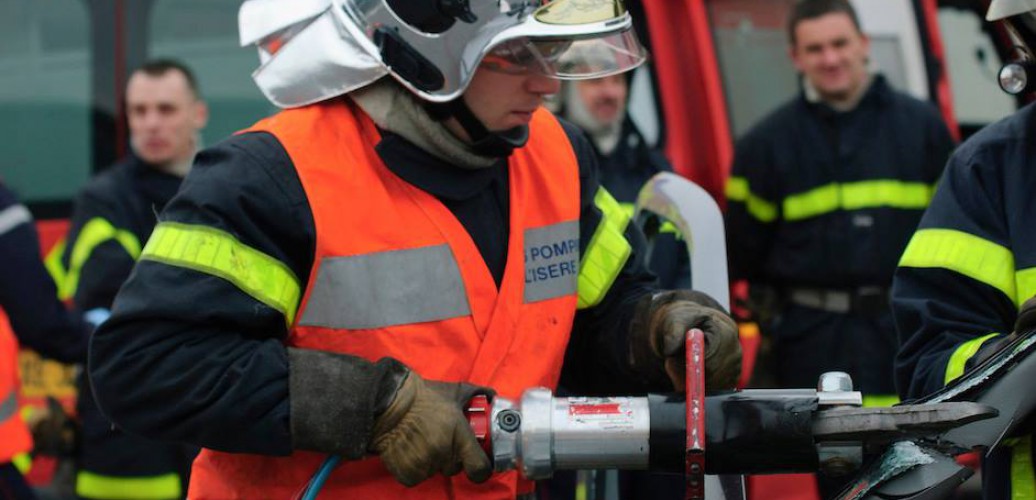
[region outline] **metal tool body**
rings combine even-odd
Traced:
[[[549,388],[528,389],[517,402],[498,397],[487,407],[483,401],[470,413],[474,426],[497,471],[517,469],[528,479],[547,479],[557,470],[600,469],[647,470],[687,474],[689,498],[706,498],[703,474],[759,474],[824,471],[831,474],[849,474],[860,468],[866,456],[880,454],[898,442],[930,442],[960,426],[995,417],[998,411],[970,401],[880,408],[860,408],[861,394],[850,390],[846,374],[825,374],[820,389],[748,390],[703,397],[699,406],[683,394],[651,395],[644,397],[577,397],[555,398]],[[689,365],[689,372],[700,374],[692,365],[702,366],[700,359]],[[693,431],[701,428],[703,436]]]

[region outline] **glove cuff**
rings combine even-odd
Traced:
[[[391,358],[384,358],[375,364],[358,357],[314,350],[289,348],[289,395],[291,431],[294,449],[340,454],[347,459],[359,459],[366,455],[372,435],[375,418],[389,407],[409,371],[405,365]]]

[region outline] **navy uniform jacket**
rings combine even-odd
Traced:
[[[117,298],[111,319],[96,332],[91,343],[91,374],[101,406],[127,429],[173,441],[189,442],[220,451],[280,455],[293,451],[289,409],[288,355],[283,343],[288,330],[281,314],[220,277],[142,259]],[[263,132],[238,135],[200,154],[181,190],[161,215],[161,220],[206,225],[233,234],[240,242],[285,264],[303,284],[308,282],[314,256],[315,227],[305,192],[285,150],[273,136]],[[375,148],[388,168],[404,180],[438,197],[469,232],[498,283],[503,274],[508,230],[508,186],[506,161],[481,170],[460,169],[428,154],[396,134],[386,133]],[[634,304],[655,289],[638,250],[643,247],[643,235],[630,223],[625,234],[634,251],[600,305],[578,312],[561,382],[579,392],[627,392],[644,389],[628,367],[627,332]],[[593,150],[577,128],[564,125],[580,163],[582,214],[580,225],[582,251],[603,217],[593,200],[598,188]],[[328,387],[312,387],[326,396]]]
[[[980,131],[961,146],[951,159],[937,193],[903,256],[895,276],[892,305],[902,345],[896,361],[897,388],[904,398],[916,398],[935,391],[963,373],[969,360],[985,342],[1011,333],[1020,304],[1036,293],[1036,199],[1036,108],[1030,105],[1011,116]]]
[[[897,360],[897,386],[904,397],[917,397],[939,390],[947,381],[947,368],[952,369],[951,378],[962,374],[963,364],[948,367],[951,357],[963,344],[991,334],[1004,335],[1011,333],[1019,305],[1036,293],[1036,233],[1032,230],[1036,216],[1036,151],[1032,140],[1036,111],[1030,106],[1010,117],[982,130],[961,146],[950,160],[939,189],[910,244],[896,273],[893,290],[893,309],[903,345]]]
[[[20,344],[36,351],[43,356],[67,363],[80,363],[85,361],[87,345],[87,328],[66,311],[59,301],[55,284],[42,263],[38,237],[29,211],[15,199],[12,193],[0,182],[0,306],[7,314],[12,328]]]
[[[77,308],[83,312],[98,308],[109,309],[122,283],[128,278],[143,245],[147,240],[157,222],[157,214],[175,194],[183,179],[156,170],[135,157],[130,157],[93,178],[81,191],[76,200],[62,263],[74,287],[72,297]]]
[[[855,110],[840,114],[823,104],[808,102],[803,95],[780,107],[738,141],[728,191],[727,235],[732,277],[777,286],[802,286],[822,288],[846,288],[889,285],[899,256],[916,227],[954,143],[936,108],[892,89],[879,74]]]
[[[93,178],[81,191],[76,201],[62,263],[67,270],[65,293],[71,293],[77,310],[87,312],[110,309],[119,289],[130,275],[143,246],[157,223],[157,214],[175,194],[182,178],[161,172],[135,157],[130,157]],[[143,495],[142,487],[156,492],[155,497],[174,498],[182,495],[188,468],[195,451],[182,446],[146,440],[117,430],[96,406],[87,376],[80,378],[77,409],[83,428],[78,468],[101,480],[91,481],[78,478],[77,493],[85,498],[107,498],[120,491],[120,482],[130,478],[146,478],[154,480],[145,486],[135,482],[131,488]]]

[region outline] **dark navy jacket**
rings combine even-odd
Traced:
[[[807,286],[829,288],[849,288],[874,285],[888,286],[901,252],[916,227],[954,143],[935,107],[893,90],[881,76],[877,76],[856,109],[841,114],[823,104],[810,103],[803,95],[780,107],[739,140],[727,192],[729,207],[727,218],[728,245],[733,277],[776,286]]]
[[[1032,195],[1036,187],[1036,108],[1029,106],[1010,117],[984,129],[965,142],[950,160],[943,180],[896,272],[893,290],[893,309],[903,345],[897,361],[897,384],[903,397],[919,397],[944,387],[949,357],[965,342],[994,333],[1004,335],[1012,331],[1019,304],[1036,294],[1036,282],[1025,279],[1036,266],[1036,198]],[[939,249],[949,253],[930,252]]]
[[[157,214],[175,194],[183,179],[156,170],[135,157],[130,157],[93,178],[81,191],[76,200],[65,252],[62,258],[62,265],[77,283],[73,294],[75,306],[82,312],[97,308],[109,309],[123,282],[128,278],[143,245],[147,240],[157,222]],[[81,262],[72,263],[72,255],[78,251],[87,257]]]
[[[1036,294],[1036,196],[1036,109],[1031,105],[974,135],[953,154],[933,201],[905,253],[895,275],[892,305],[902,346],[896,361],[897,388],[903,398],[915,398],[934,392],[969,368],[967,361],[983,346],[988,346],[1012,331],[1019,305]],[[987,498],[1006,498],[1007,464],[983,468],[987,478]],[[1030,386],[1018,389],[1031,392]]]
[[[142,248],[157,223],[157,214],[175,194],[182,179],[159,171],[135,157],[130,157],[93,178],[80,192],[75,204],[71,226],[62,262],[74,287],[73,301],[78,311],[87,312],[97,309],[109,310],[119,289],[130,275]],[[177,445],[147,440],[118,430],[98,409],[87,377],[83,376],[79,381],[78,413],[83,425],[80,452],[77,465],[80,469],[109,478],[115,483],[123,478],[152,477],[173,474],[180,477],[182,494],[191,460],[196,451]]]
[[[28,211],[4,185],[0,183],[0,307],[7,313],[11,325],[20,344],[36,351],[42,355],[66,363],[80,363],[85,361],[87,344],[87,328],[70,314],[59,301],[55,284],[42,263],[38,236]]]
[[[284,455],[293,451],[289,410],[289,366],[284,341],[288,332],[282,315],[226,281],[211,275],[144,259],[138,265],[117,298],[111,319],[96,332],[91,343],[91,372],[100,401],[109,402],[119,424],[145,434],[231,452]],[[160,219],[208,226],[232,233],[239,241],[285,264],[303,284],[308,282],[313,262],[316,236],[312,213],[303,188],[287,153],[273,135],[252,132],[234,137],[198,155],[193,170]],[[376,148],[387,167],[404,180],[438,197],[467,229],[497,281],[503,275],[508,229],[507,162],[476,171],[459,169],[426,153],[396,134],[385,133]],[[625,234],[634,252],[600,305],[578,312],[561,382],[582,392],[644,390],[628,368],[627,333],[634,303],[656,290],[638,251],[643,248],[643,235],[631,224]],[[578,129],[565,125],[580,165],[582,215],[580,225],[582,251],[603,217],[592,201],[598,188],[594,153]],[[148,411],[136,411],[132,403],[153,400]]]

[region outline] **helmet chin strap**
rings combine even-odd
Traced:
[[[428,103],[429,114],[438,121],[444,121],[451,117],[455,118],[470,138],[473,151],[480,155],[489,157],[506,158],[516,149],[525,145],[529,138],[529,129],[528,125],[522,125],[498,132],[489,131],[484,125],[474,114],[461,97],[445,103]]]

